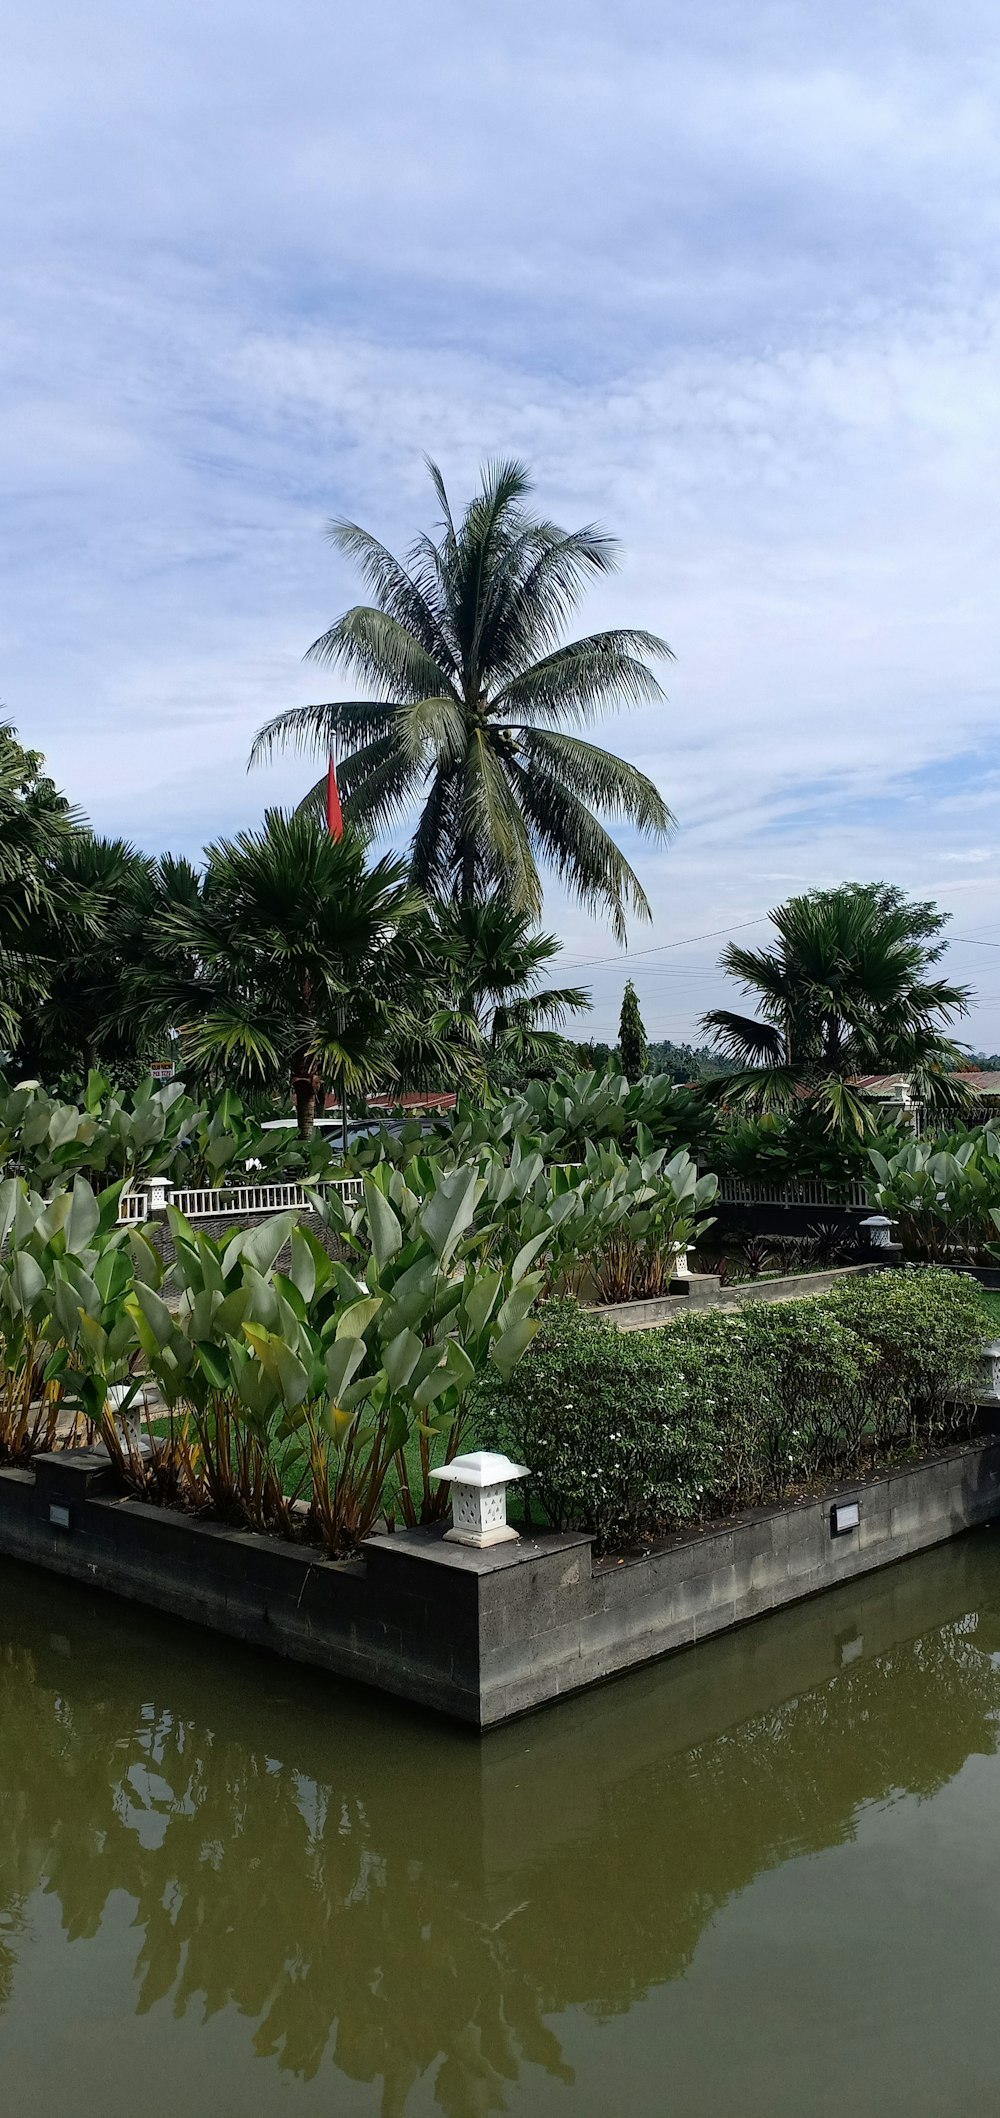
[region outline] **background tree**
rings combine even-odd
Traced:
[[[648,1055],[648,1043],[633,982],[629,978],[625,986],[620,1016],[618,1049],[622,1072],[631,1083],[642,1078],[647,1069]]]
[[[269,811],[261,828],[209,846],[203,887],[194,902],[176,904],[165,916],[166,935],[175,953],[163,971],[154,1005],[177,1023],[183,1056],[237,1084],[268,1086],[285,1095],[291,1080],[300,1135],[311,1135],[324,1084],[330,1082],[345,1096],[395,1078],[394,1044],[409,1034],[427,1036],[407,1005],[413,964],[405,942],[412,928],[417,948],[423,900],[409,883],[403,862],[387,856],[368,868],[364,843],[352,829],[338,842],[310,817]]]
[[[510,1085],[525,1075],[552,1071],[573,1062],[573,1049],[562,1032],[567,1019],[590,1008],[590,995],[586,988],[542,986],[545,969],[561,954],[561,944],[550,934],[533,931],[530,920],[498,898],[486,904],[447,903],[435,906],[430,916],[432,980],[438,989],[436,1027],[467,1050],[471,1065],[479,1064],[495,1085]]]
[[[941,934],[949,916],[928,903],[911,903],[899,889],[882,884],[847,884],[795,897],[769,915],[777,936],[773,946],[755,951],[731,943],[722,954],[720,965],[756,998],[758,1013],[754,1017],[719,1008],[706,1012],[701,1023],[741,1070],[719,1085],[729,1107],[760,1111],[787,1109],[805,1095],[826,1114],[828,1124],[867,1132],[875,1122],[870,1099],[857,1085],[859,1075],[903,1072],[911,1079],[917,1099],[939,1110],[961,1109],[967,1093],[949,1074],[958,1051],[946,1033],[949,1019],[966,1011],[970,990],[932,974],[946,946]]]
[[[588,908],[607,910],[618,935],[624,935],[627,908],[648,918],[649,905],[635,873],[599,818],[606,815],[662,842],[673,820],[654,783],[635,766],[568,731],[620,708],[663,699],[647,659],[671,654],[665,642],[645,631],[621,627],[560,644],[560,636],[589,579],[610,572],[618,559],[614,541],[593,525],[570,533],[528,512],[529,476],[518,462],[497,462],[483,470],[480,489],[456,524],[439,469],[428,466],[444,518],[438,537],[418,536],[405,567],[369,533],[350,521],[333,522],[329,535],[339,551],[357,565],[375,601],[350,608],[310,647],[309,656],[358,680],[375,698],[345,699],[287,710],[264,725],[254,742],[251,764],[287,746],[337,755],[346,815],[366,831],[388,830],[419,802],[421,813],[411,846],[412,877],[422,888],[467,904],[500,889],[517,911],[536,919],[541,907],[540,862],[547,862]]]
[[[58,890],[58,867],[67,844],[79,827],[80,818],[44,771],[42,754],[23,748],[11,724],[0,724],[0,1041],[10,1049],[16,1044],[25,1018],[45,990],[44,938],[53,920],[66,905]]]

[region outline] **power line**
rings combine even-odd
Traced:
[[[635,957],[661,953],[705,939],[722,937],[746,929],[767,919],[770,913],[765,913],[726,929],[710,930],[666,944],[652,945],[642,950],[627,950],[620,954],[600,959],[565,959],[562,968],[576,967],[595,968],[608,964],[625,965]]]

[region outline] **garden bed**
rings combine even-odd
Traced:
[[[717,1276],[709,1274],[691,1274],[687,1292],[672,1292],[665,1296],[624,1303],[587,1305],[591,1312],[624,1331],[651,1328],[669,1323],[698,1309],[715,1308],[737,1308],[754,1301],[780,1302],[825,1294],[842,1282],[886,1269],[882,1264],[869,1263],[820,1271],[770,1276],[722,1285]]]
[[[759,1508],[703,1530],[664,1539],[641,1557],[593,1562],[589,1536],[536,1530],[515,1543],[480,1552],[446,1542],[437,1528],[369,1539],[355,1560],[334,1563],[310,1548],[197,1520],[120,1494],[108,1462],[83,1449],[38,1457],[32,1471],[0,1471],[0,1552],[334,1673],[360,1680],[483,1729],[937,1543],[1000,1514],[1000,1441],[978,1438],[796,1504]],[[832,1509],[851,1502],[858,1508],[857,1526],[836,1535]]]

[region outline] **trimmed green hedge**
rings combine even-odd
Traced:
[[[995,1326],[977,1285],[946,1271],[931,1269],[850,1280],[826,1297],[691,1315],[662,1330],[622,1334],[569,1299],[546,1304],[541,1331],[508,1382],[492,1381],[479,1389],[475,1420],[480,1437],[531,1466],[527,1498],[554,1525],[592,1530],[599,1550],[617,1549],[680,1526],[781,1498],[793,1488],[832,1481],[943,1443],[962,1430],[974,1392],[979,1352]]]

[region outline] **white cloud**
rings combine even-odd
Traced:
[[[571,521],[600,516],[623,537],[626,563],[585,614],[651,624],[675,645],[668,708],[611,725],[607,737],[657,776],[681,823],[669,853],[639,856],[657,919],[637,948],[752,918],[792,887],[848,875],[889,875],[918,890],[962,867],[963,922],[1000,920],[990,841],[1000,802],[992,756],[1000,667],[995,581],[1000,453],[1000,312],[994,291],[997,22],[977,0],[947,30],[928,0],[880,13],[851,0],[824,24],[804,1],[605,9],[564,0],[487,15],[441,0],[392,0],[364,22],[306,0],[292,17],[259,0],[135,11],[108,0],[98,20],[43,0],[14,26],[0,226],[10,238],[0,342],[8,413],[0,443],[0,525],[7,550],[0,642],[5,705],[101,825],[191,849],[301,788],[300,763],[246,780],[245,750],[260,718],[329,681],[301,664],[302,651],[353,590],[319,534],[327,514],[350,511],[401,546],[430,513],[421,455],[430,448],[460,493],[486,454],[516,450],[534,463],[545,507]],[[712,943],[634,961],[651,1030],[686,1034],[719,992]],[[605,934],[553,894],[548,912],[575,957],[612,956]],[[616,963],[594,968],[598,1029],[611,1028],[623,977]],[[1000,1040],[1000,1001],[989,1000],[975,1034]]]

